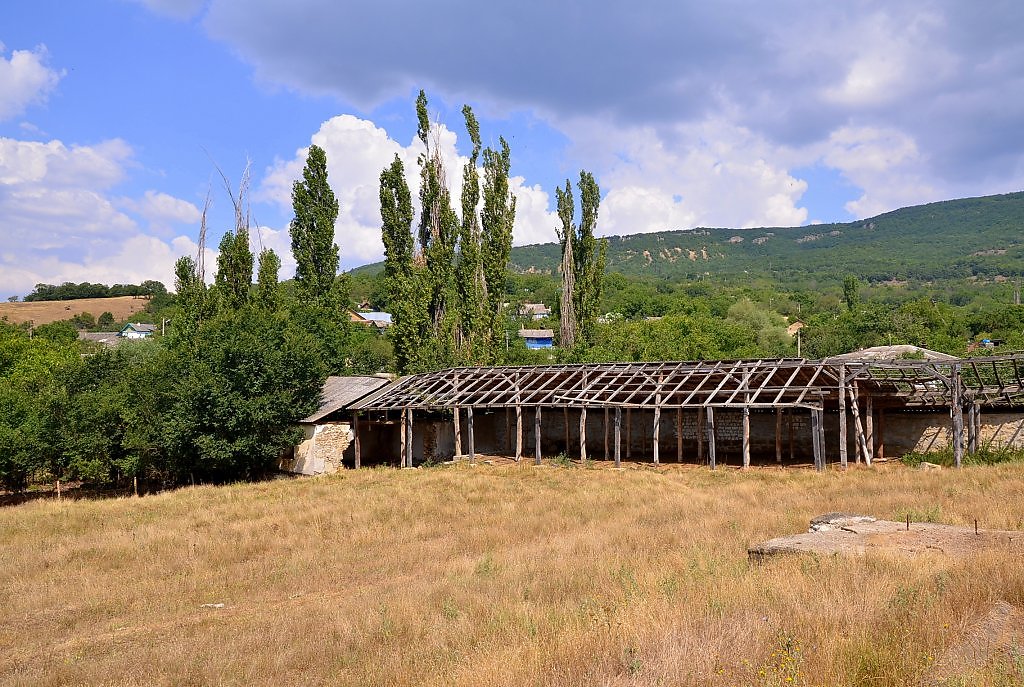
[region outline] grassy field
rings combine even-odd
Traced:
[[[130,296],[121,296],[108,298],[93,298],[62,301],[39,301],[8,303],[0,303],[0,319],[6,318],[13,323],[31,322],[38,325],[71,318],[78,314],[89,313],[97,318],[104,312],[110,311],[116,322],[127,320],[131,315],[144,309],[149,302],[147,299]]]
[[[997,599],[1024,605],[1024,566],[1012,555],[990,552],[963,559],[791,557],[751,564],[745,548],[766,538],[805,530],[810,517],[834,509],[903,518],[1007,529],[1024,529],[1024,466],[922,472],[897,465],[819,474],[804,470],[609,469],[460,465],[416,470],[373,469],[326,477],[218,487],[195,487],[148,497],[85,501],[38,501],[0,510],[0,682],[15,685],[101,684],[218,685],[913,685],[974,618]],[[1002,667],[947,684],[1018,684]]]

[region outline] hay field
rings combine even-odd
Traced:
[[[839,509],[899,520],[905,517],[1005,529],[1024,528],[1024,469],[1020,466],[922,472],[894,465],[817,474],[808,470],[625,469],[464,465],[410,470],[382,469],[351,471],[337,476],[218,487],[194,487],[148,497],[72,502],[38,501],[0,510],[0,683],[11,685],[106,684],[125,685],[914,685],[982,610],[998,599],[1024,606],[1024,566],[1013,556],[991,551],[958,561],[938,557],[910,560],[874,555],[864,558],[792,557],[751,564],[745,548],[765,538],[805,530],[811,516]],[[1018,684],[1004,666],[964,672],[962,684]]]
[[[97,318],[104,312],[110,311],[116,322],[127,320],[131,315],[144,309],[149,302],[147,299],[129,296],[105,298],[92,298],[62,301],[38,301],[9,303],[0,301],[0,319],[6,318],[13,323],[31,322],[38,325],[71,318],[76,315],[88,312]]]

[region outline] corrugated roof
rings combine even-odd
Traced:
[[[521,329],[519,332],[519,336],[525,338],[553,338],[553,330],[549,329]]]
[[[389,379],[369,376],[331,376],[326,380],[321,393],[321,406],[317,411],[299,421],[305,423],[313,423],[333,412],[349,405],[361,399],[377,389],[389,383]]]
[[[954,356],[913,345],[902,345],[886,345],[867,348],[856,351],[827,358],[828,361],[863,360],[884,360],[917,359],[932,361],[948,361],[959,360]]]

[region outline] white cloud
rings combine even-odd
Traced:
[[[65,72],[53,70],[45,65],[48,55],[45,46],[39,46],[32,50],[14,50],[8,60],[4,58],[4,45],[0,42],[0,122],[22,114],[30,105],[44,102],[63,76]]]
[[[180,236],[168,242],[144,232],[127,210],[145,217],[151,224],[194,221],[199,213],[191,204],[153,190],[138,199],[111,199],[110,192],[124,176],[125,166],[133,162],[133,151],[125,142],[115,139],[88,146],[63,144],[60,140],[43,143],[0,138],[0,217],[4,217],[4,230],[0,235],[0,295],[25,294],[37,283],[60,283],[64,281],[113,283],[157,279],[171,287],[175,258],[197,252],[192,240]]]

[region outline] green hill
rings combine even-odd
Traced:
[[[870,282],[897,280],[931,281],[957,278],[1019,275],[1024,269],[1024,193],[945,201],[901,209],[864,220],[848,223],[749,229],[704,228],[608,237],[608,271],[673,280],[697,279],[708,273],[718,281],[758,275],[785,282],[804,281],[810,278],[831,280],[850,273]],[[518,273],[552,273],[559,265],[560,253],[557,243],[514,247],[510,266]]]

